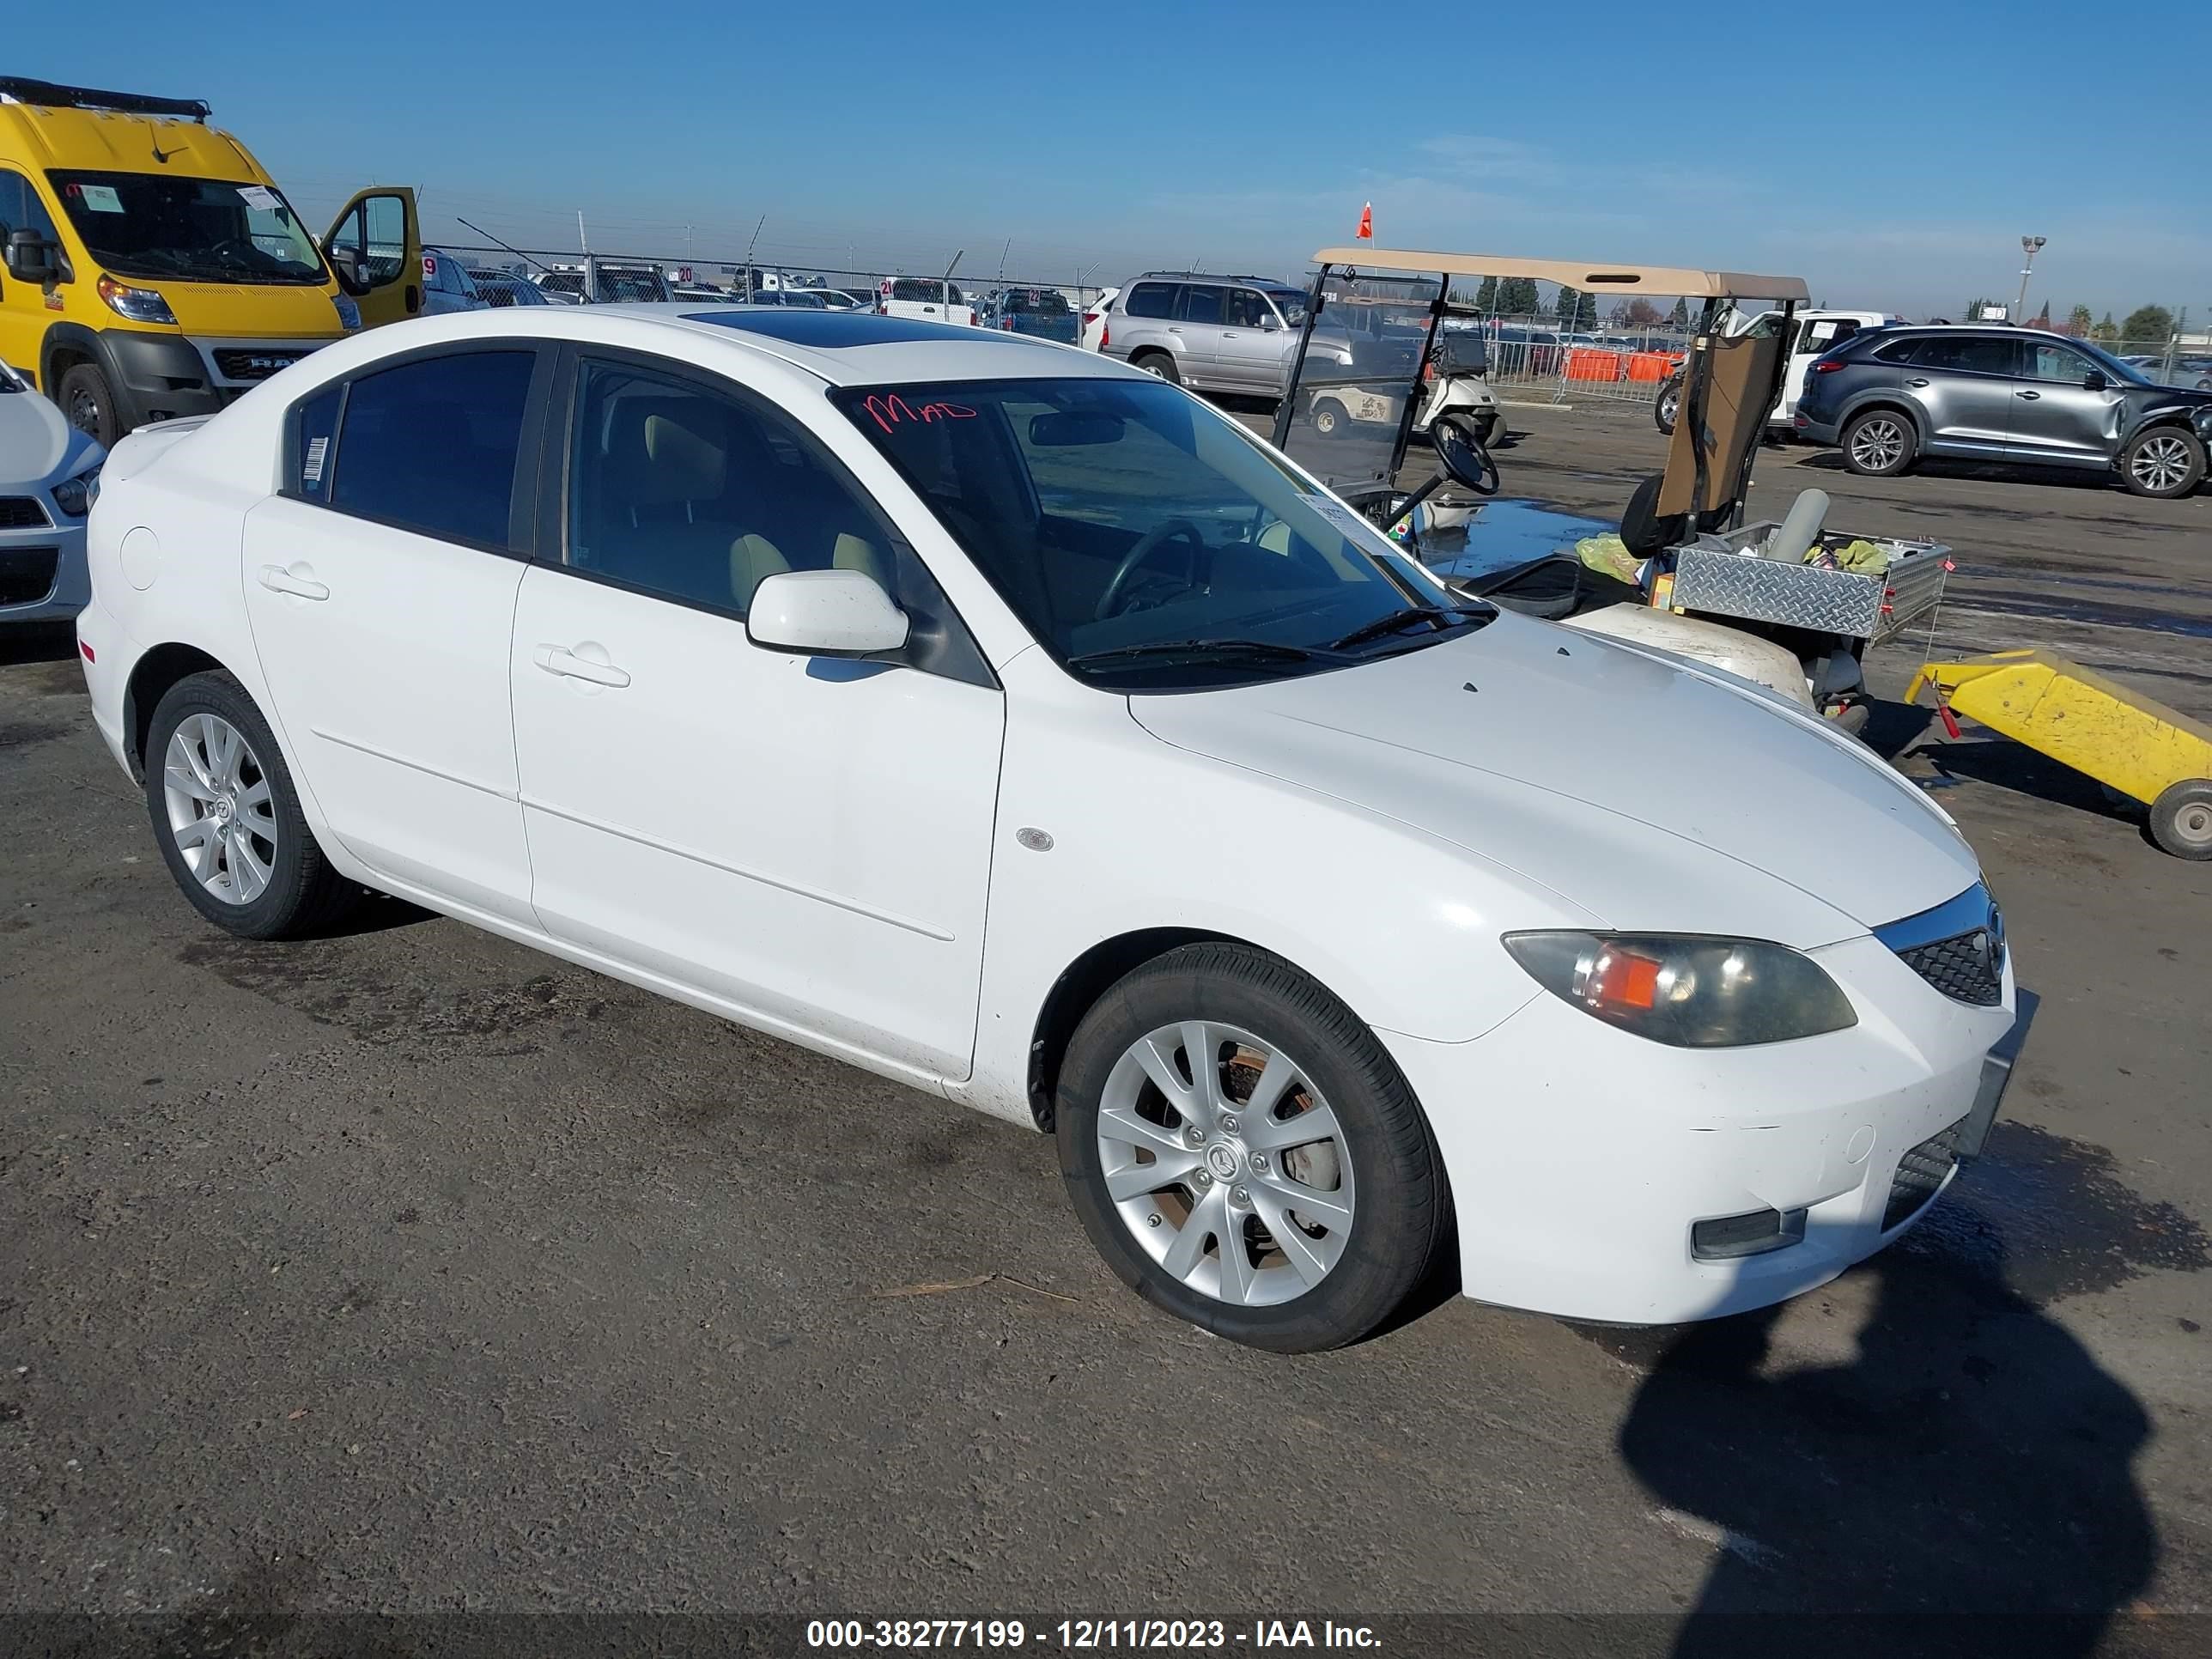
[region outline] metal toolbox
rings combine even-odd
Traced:
[[[1878,574],[1772,561],[1734,550],[1758,547],[1778,527],[1765,520],[1677,548],[1669,603],[1675,611],[1791,626],[1879,643],[1899,634],[1941,603],[1951,550],[1944,544],[1874,537],[1860,538],[1882,549],[1889,557],[1888,569]]]

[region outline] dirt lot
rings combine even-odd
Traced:
[[[0,1648],[26,1645],[33,1610],[141,1616],[47,1637],[85,1652],[439,1651],[465,1610],[973,1616],[1608,1614],[1613,1622],[1393,1626],[1395,1651],[1494,1646],[1508,1630],[1548,1651],[1715,1650],[1728,1615],[1787,1608],[1903,1615],[1852,1650],[1903,1654],[1965,1639],[1931,1614],[2005,1611],[2013,1651],[2201,1653],[2212,1647],[2212,867],[2165,858],[2092,787],[1994,742],[1920,744],[1922,719],[1886,708],[1875,736],[1963,822],[2002,899],[2038,1022],[1990,1151],[1908,1244],[1775,1314],[1677,1332],[1595,1331],[1455,1302],[1352,1352],[1293,1361],[1240,1351],[1143,1311],[1091,1255],[1042,1140],[397,904],[348,936],[285,947],[238,943],[204,927],[170,886],[136,797],[99,746],[68,641],[18,644],[0,673]],[[2212,497],[2159,504],[2091,487],[1952,471],[1875,483],[1792,450],[1762,460],[1761,501],[1819,482],[1840,526],[1949,539],[1961,564],[1936,648],[2049,643],[2212,717]],[[1502,460],[1508,491],[1613,514],[1660,444],[1639,416],[1538,410]],[[444,1616],[368,1638],[317,1621],[368,1608]],[[493,1625],[477,1633],[546,1652],[563,1626]],[[1871,665],[1894,696],[1917,648]]]

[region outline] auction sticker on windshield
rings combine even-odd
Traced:
[[[281,204],[274,191],[264,186],[251,185],[238,187],[238,195],[250,208],[264,210],[274,210]]]
[[[125,210],[116,190],[111,186],[83,183],[79,188],[79,198],[88,210],[121,214]]]

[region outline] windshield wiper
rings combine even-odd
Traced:
[[[1493,618],[1495,611],[1463,606],[1443,607],[1419,605],[1403,609],[1367,623],[1330,642],[1329,649],[1340,651],[1391,635],[1416,622],[1428,622],[1438,632],[1457,621],[1486,623]]]
[[[1303,647],[1249,639],[1190,639],[1133,645],[1082,653],[1068,658],[1066,665],[1078,668],[1101,665],[1120,661],[1174,659],[1206,660],[1214,659],[1260,662],[1297,663],[1313,659],[1320,652]]]

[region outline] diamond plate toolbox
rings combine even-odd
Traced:
[[[1881,541],[1892,562],[1885,574],[1875,575],[1802,564],[1787,564],[1692,544],[1680,549],[1670,601],[1677,610],[1797,627],[1877,642],[1890,638],[1941,600],[1948,549],[1939,544]],[[1729,538],[1760,540],[1771,526],[1748,526]]]

